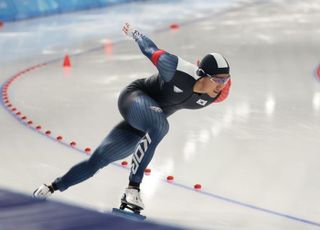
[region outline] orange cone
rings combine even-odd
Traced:
[[[71,63],[69,55],[67,54],[64,59],[63,67],[71,67]]]
[[[111,55],[113,50],[113,46],[111,41],[110,40],[106,40],[105,45],[104,43],[104,48],[105,52],[107,55]]]

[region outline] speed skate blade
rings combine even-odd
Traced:
[[[115,208],[113,208],[111,212],[117,216],[125,218],[136,221],[142,221],[146,219],[146,216],[145,216],[131,212]]]

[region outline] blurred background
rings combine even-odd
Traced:
[[[320,2],[316,0],[210,0],[178,0],[174,1],[158,0],[74,0],[70,1],[52,0],[0,0],[0,81],[1,85],[0,134],[0,229],[211,229],[294,229],[320,229],[320,203],[318,197],[320,189],[319,150],[320,80]],[[50,183],[76,163],[89,157],[111,128],[122,119],[117,108],[117,99],[121,90],[133,80],[151,76],[157,70],[140,51],[136,43],[123,35],[121,28],[126,21],[156,43],[158,47],[194,63],[208,53],[217,52],[224,54],[231,67],[232,85],[228,100],[199,111],[180,110],[169,118],[170,131],[158,147],[142,185],[142,195],[146,208],[142,213],[148,217],[146,222],[132,222],[110,215],[111,208],[119,206],[121,196],[127,184],[131,158],[124,159],[103,169],[92,178],[61,193],[57,191],[48,202],[31,200],[32,192],[42,183]],[[173,176],[175,180],[168,182],[167,176]],[[195,189],[195,185],[201,185],[201,189]]]

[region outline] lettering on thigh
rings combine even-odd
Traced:
[[[140,164],[151,142],[151,139],[148,133],[139,141],[139,142],[137,147],[133,155],[132,162],[131,170],[132,174],[136,174],[136,173],[138,170]]]

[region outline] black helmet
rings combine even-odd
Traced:
[[[230,68],[228,63],[226,60],[221,54],[217,53],[209,53],[211,54],[207,54],[201,61],[199,65],[199,68],[197,72],[198,76],[205,77],[203,76],[210,75],[225,74],[229,74],[229,72]]]

